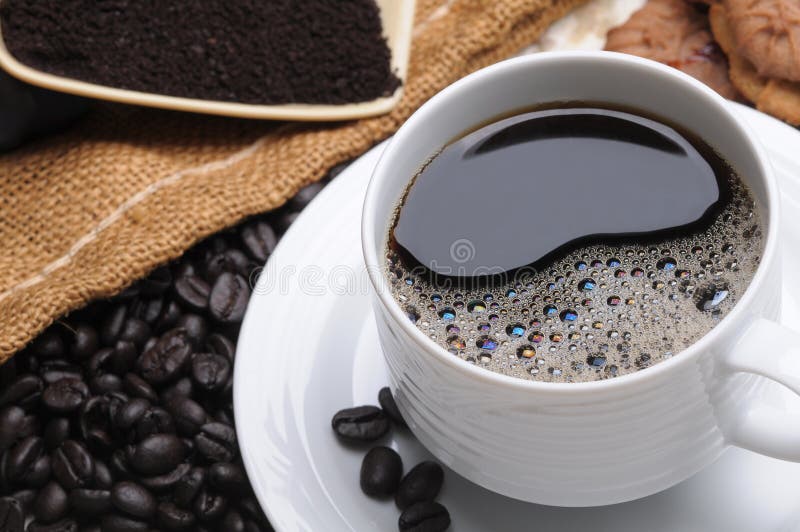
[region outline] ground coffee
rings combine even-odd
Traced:
[[[38,0],[5,0],[0,8],[3,36],[9,50],[18,60],[39,70],[102,85],[175,96],[259,104],[273,104],[294,102],[335,104],[365,101],[392,94],[400,83],[390,68],[390,52],[382,35],[380,15],[374,0],[311,0],[300,2],[289,0],[211,0],[200,2],[189,0],[160,1]]]

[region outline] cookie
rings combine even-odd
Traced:
[[[800,0],[723,0],[729,23],[738,46],[739,53],[753,64],[760,75],[771,78],[777,78],[792,81],[800,81]]]
[[[708,24],[708,19],[704,14],[684,0],[651,0],[642,8],[633,14],[625,24],[609,31],[607,37],[606,50],[627,53],[655,60],[670,65],[683,71],[708,85],[726,98],[734,99],[740,96],[729,80],[727,60],[715,43]]]
[[[722,49],[727,54],[730,67],[730,79],[735,87],[760,110],[794,125],[800,125],[800,83],[762,76],[748,59],[739,54],[736,38],[725,7],[720,4],[711,6],[709,13],[709,19],[713,35]]]

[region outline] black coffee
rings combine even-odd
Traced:
[[[710,330],[745,290],[757,266],[762,244],[754,200],[733,169],[709,146],[694,135],[654,118],[623,110],[573,104],[560,108],[542,108],[493,122],[468,133],[449,144],[416,175],[398,209],[389,238],[387,265],[395,296],[418,327],[456,355],[499,372],[521,377],[559,381],[583,381],[614,376],[652,365],[682,350]]]

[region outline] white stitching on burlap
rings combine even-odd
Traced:
[[[262,146],[273,132],[269,135],[265,135],[246,148],[224,159],[173,173],[151,184],[128,199],[87,233],[76,241],[65,254],[49,263],[38,273],[0,293],[0,302],[15,292],[35,285],[43,281],[51,273],[69,263],[74,256],[84,247],[96,239],[98,234],[110,226],[134,207],[159,190],[177,182],[187,175],[197,175],[225,169],[250,157]],[[446,15],[456,0],[446,0],[445,4],[433,11],[427,18],[416,25],[412,35],[417,36],[429,23]]]

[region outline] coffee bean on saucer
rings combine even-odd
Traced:
[[[34,517],[38,522],[46,524],[55,522],[66,515],[68,508],[68,499],[67,494],[64,490],[58,483],[51,481],[42,487],[37,496],[34,503],[33,513]]]
[[[382,409],[371,405],[344,409],[333,415],[332,424],[333,429],[338,436],[344,440],[352,442],[364,442],[373,441],[385,435],[390,427],[389,419]]]
[[[390,448],[381,446],[371,449],[365,456],[362,462],[360,473],[360,485],[363,492],[370,496],[388,496],[394,494],[399,484],[403,470],[402,460],[398,453]]]
[[[395,495],[395,500],[397,507],[403,510],[415,503],[434,500],[441,489],[444,477],[444,472],[442,468],[438,463],[431,461],[424,461],[412,468],[402,479]]]
[[[0,500],[0,530],[7,532],[23,532],[25,523],[23,511],[21,505],[16,499],[8,497],[2,497]]]
[[[389,387],[384,387],[379,391],[378,398],[380,406],[394,423],[401,427],[407,427],[406,423],[399,410]]]
[[[210,313],[216,320],[222,323],[238,323],[242,321],[250,296],[250,288],[248,282],[241,275],[224,272],[216,280],[211,291],[208,304]]]
[[[403,532],[441,532],[446,530],[450,525],[451,521],[449,513],[445,507],[436,502],[429,501],[414,504],[404,510],[399,519],[398,524],[399,530]]]
[[[150,492],[140,485],[134,482],[125,481],[117,483],[113,486],[110,492],[110,499],[111,503],[118,511],[134,518],[145,520],[149,519],[155,514],[157,506],[157,502],[154,496]]]

